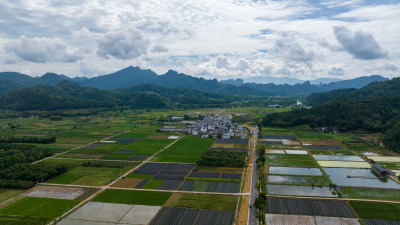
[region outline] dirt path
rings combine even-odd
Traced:
[[[242,196],[242,201],[241,206],[239,210],[239,215],[237,224],[240,225],[245,225],[247,224],[248,216],[249,198],[249,196]]]

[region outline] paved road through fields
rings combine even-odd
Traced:
[[[258,177],[256,165],[256,161],[258,157],[256,150],[257,145],[258,131],[258,127],[256,127],[256,128],[253,135],[254,135],[254,143],[252,151],[253,151],[253,161],[252,180],[250,192],[250,205],[253,206],[255,200],[258,194],[258,190],[256,187],[256,185]],[[257,217],[256,219],[257,210],[253,207],[249,209],[249,214],[248,225],[257,225]]]

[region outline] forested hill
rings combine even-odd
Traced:
[[[320,104],[334,101],[340,99],[346,98],[350,98],[362,100],[366,100],[380,96],[388,96],[386,97],[392,96],[397,97],[395,96],[400,96],[400,78],[393,78],[393,79],[381,82],[373,82],[360,89],[342,89],[321,93],[317,93],[310,95],[307,99],[307,103],[311,105],[316,105]]]
[[[25,110],[47,110],[70,109],[103,108],[123,107],[132,108],[163,108],[172,106],[175,107],[221,107],[222,105],[246,99],[246,97],[240,96],[231,96],[200,91],[189,89],[182,89],[162,87],[151,84],[144,84],[125,89],[109,90],[102,90],[90,87],[83,87],[69,81],[64,81],[54,86],[45,86],[41,85],[12,92],[5,95],[0,98],[0,108],[4,109],[24,111]]]
[[[299,95],[303,96],[307,96],[313,93],[317,93],[324,92],[332,90],[350,88],[359,89],[372,82],[388,80],[382,76],[374,75],[372,76],[366,76],[348,80],[333,82],[326,84],[312,84],[309,82],[305,82],[301,84],[290,85],[286,84],[277,85],[272,83],[267,84],[245,83],[244,86],[260,90],[266,90],[270,93],[275,95],[290,96]]]
[[[393,150],[400,151],[400,78],[395,78],[389,81],[379,82],[371,84],[360,90],[356,90],[352,89],[348,90],[336,91],[320,94],[318,98],[312,97],[320,101],[324,98],[335,99],[335,93],[342,98],[335,101],[317,105],[310,109],[303,109],[282,113],[274,113],[266,116],[261,123],[265,126],[269,126],[290,127],[304,124],[308,124],[312,127],[331,127],[336,128],[342,131],[361,129],[373,132],[381,132],[385,134],[383,141],[385,145]]]
[[[206,79],[188,75],[171,70],[161,76],[150,70],[144,70],[137,67],[128,67],[113,73],[91,78],[78,77],[70,78],[64,75],[59,75],[52,73],[48,73],[40,77],[35,77],[13,72],[6,72],[0,73],[0,79],[11,81],[19,85],[8,89],[0,87],[0,95],[8,92],[11,90],[17,90],[23,87],[31,87],[39,85],[56,85],[62,81],[67,80],[78,84],[82,86],[92,87],[105,90],[110,90],[120,88],[127,88],[136,85],[149,83],[167,87],[178,88],[187,88],[211,92],[233,95],[271,96],[306,96],[312,93],[320,92],[337,89],[350,88],[359,88],[373,81],[380,81],[388,79],[378,75],[334,82],[327,84],[312,84],[309,82],[294,85],[258,84],[254,83],[239,85],[224,84],[214,79]]]

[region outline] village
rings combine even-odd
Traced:
[[[244,127],[236,123],[232,123],[231,119],[227,115],[215,114],[216,115],[206,117],[202,120],[199,120],[195,122],[182,121],[178,123],[183,124],[188,124],[184,127],[172,126],[165,126],[160,129],[160,131],[167,132],[185,132],[191,135],[200,136],[203,138],[207,138],[210,137],[215,138],[230,139],[234,138],[241,139],[245,139],[248,134],[248,130]],[[181,118],[170,118],[173,120],[178,120]]]

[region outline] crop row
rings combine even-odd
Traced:
[[[161,210],[157,215],[152,221],[150,224],[153,225],[186,225],[193,224],[200,210],[198,209],[179,208],[169,207],[165,207],[161,209]]]
[[[266,211],[267,213],[280,214],[287,214],[310,215],[325,216],[340,217],[355,218],[354,213],[345,201],[320,200],[302,199],[280,198],[278,197],[267,197]]]
[[[180,180],[165,180],[158,188],[158,190],[176,190],[182,181]]]
[[[204,210],[183,208],[167,207],[163,207],[160,211],[150,224],[153,225],[160,225],[158,224],[167,225],[206,225],[213,224],[226,225],[230,225],[233,223],[234,215],[234,211],[226,211],[208,210]]]
[[[218,140],[214,143],[219,144],[248,144],[248,140],[246,139],[216,139]]]

